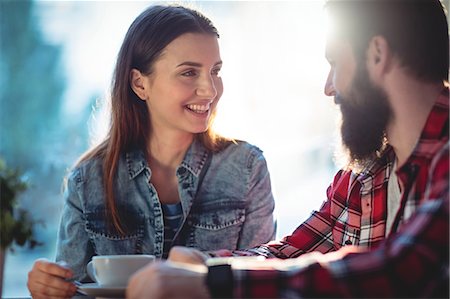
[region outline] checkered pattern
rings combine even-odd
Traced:
[[[387,185],[393,164],[394,156],[392,148],[388,148],[382,156],[370,167],[358,174],[347,171],[340,171],[327,191],[328,200],[289,236],[277,241],[244,251],[223,251],[210,252],[211,256],[252,255],[259,254],[271,258],[295,258],[303,254],[314,251],[324,253],[336,251],[330,255],[316,257],[316,263],[305,265],[304,260],[308,255],[298,258],[298,266],[283,270],[266,270],[262,271],[234,270],[235,292],[236,297],[314,297],[318,296],[389,297],[448,296],[449,282],[448,278],[449,254],[449,139],[449,90],[445,89],[433,107],[414,152],[397,172],[402,191],[400,209],[394,222],[392,235],[384,243],[387,207]],[[352,244],[357,246],[343,246]],[[329,260],[337,258],[334,262]]]

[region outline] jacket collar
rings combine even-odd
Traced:
[[[177,171],[181,171],[182,168],[184,168],[191,172],[194,176],[198,177],[200,174],[207,160],[209,151],[207,150],[199,140],[195,139],[191,145],[186,153],[184,158],[182,162]]]
[[[135,149],[130,151],[125,154],[126,164],[130,180],[134,179],[135,177],[141,173],[144,169],[148,168],[148,163],[147,163],[145,155],[143,151],[139,149]]]
[[[193,142],[190,146],[187,151],[183,160],[177,170],[178,173],[186,170],[192,173],[195,177],[199,176],[207,160],[208,155],[209,151],[203,146],[201,142],[196,139],[195,138]],[[136,149],[128,152],[125,155],[126,164],[130,180],[134,179],[138,175],[145,169],[149,169],[150,173],[152,173],[148,165],[144,152],[140,149]]]

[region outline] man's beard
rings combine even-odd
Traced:
[[[347,157],[348,166],[355,169],[362,168],[375,158],[377,154],[383,147],[385,143],[385,132],[387,124],[391,117],[392,113],[386,93],[372,83],[365,67],[358,67],[348,96],[344,98],[341,95],[337,94],[334,101],[340,105],[342,116],[341,135],[342,141]],[[359,65],[364,65],[364,63],[359,63]]]

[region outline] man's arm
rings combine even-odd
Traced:
[[[388,238],[377,248],[371,251],[364,251],[360,247],[346,246],[335,252],[324,255],[307,254],[295,259],[298,265],[294,264],[284,270],[280,269],[288,261],[278,261],[279,265],[271,269],[261,271],[249,270],[233,270],[234,296],[239,297],[288,297],[292,295],[306,297],[391,297],[448,297],[449,293],[449,156],[448,144],[433,160],[424,202],[410,219],[402,225],[399,231]]]
[[[358,247],[347,246],[338,251],[326,255],[308,254],[295,259],[298,265],[293,264],[291,260],[281,261],[273,269],[263,270],[233,270],[234,286],[234,296],[238,298],[245,298],[270,297],[274,298],[287,297],[291,294],[304,297],[324,297],[328,296],[337,297],[343,296],[348,297],[425,297],[435,295],[435,291],[448,290],[449,220],[449,202],[448,197],[443,200],[428,201],[422,205],[408,223],[403,226],[402,230],[392,236],[378,248],[372,251],[362,252]],[[289,267],[283,266],[287,262],[291,263]],[[303,259],[309,259],[308,263],[304,263]],[[287,270],[274,269],[283,268]]]

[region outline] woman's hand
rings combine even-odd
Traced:
[[[39,259],[35,261],[32,269],[28,274],[28,279],[27,286],[31,294],[33,299],[46,298],[69,298],[75,295],[77,288],[72,282],[65,281],[73,277],[73,272],[63,263],[55,263],[45,259]]]
[[[204,265],[206,261],[209,257],[207,255],[196,249],[186,247],[178,246],[174,246],[170,251],[169,253],[168,260],[172,262],[186,263],[191,264],[199,264]]]

